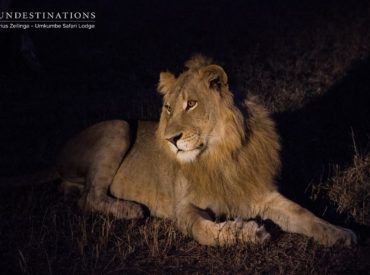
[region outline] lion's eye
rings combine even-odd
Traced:
[[[164,106],[168,114],[170,114],[172,111],[172,109],[170,105],[169,104],[165,104]]]
[[[197,105],[197,101],[195,100],[189,100],[188,99],[187,104],[186,110],[194,109]]]

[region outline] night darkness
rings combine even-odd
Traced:
[[[71,0],[55,2],[40,0],[13,0],[0,2],[0,8],[9,11],[88,11],[96,14],[94,29],[0,29],[0,182],[0,269],[2,273],[53,274],[75,273],[82,274],[186,272],[196,273],[343,274],[351,272],[357,274],[369,272],[370,248],[369,236],[370,214],[370,5],[367,1],[243,1],[209,0],[169,1],[165,0],[151,1],[140,0],[119,1]],[[158,120],[162,101],[156,90],[160,72],[168,70],[176,74],[182,73],[184,61],[197,52],[211,57],[227,71],[232,91],[237,99],[255,95],[271,112],[281,135],[283,167],[278,181],[283,194],[331,222],[354,229],[361,239],[355,248],[324,248],[301,236],[281,232],[273,226],[276,236],[266,247],[206,248],[180,234],[170,222],[151,218],[144,221],[115,221],[107,217],[82,215],[74,198],[65,200],[57,191],[58,181],[42,185],[12,188],[3,187],[13,179],[52,168],[63,145],[70,137],[92,124],[109,119]],[[341,194],[348,195],[345,206]]]

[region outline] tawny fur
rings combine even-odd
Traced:
[[[88,129],[70,142],[64,151],[59,173],[66,179],[65,187],[71,186],[74,178],[85,185],[80,205],[87,210],[110,213],[119,218],[138,218],[143,216],[142,204],[148,207],[152,216],[175,219],[179,229],[204,245],[229,245],[239,242],[263,242],[269,239],[269,234],[264,227],[249,219],[259,215],[263,218],[271,219],[287,231],[304,234],[326,245],[332,245],[339,242],[348,245],[356,241],[356,236],[349,230],[332,225],[318,218],[310,212],[279,194],[274,179],[280,168],[280,147],[279,138],[268,112],[261,106],[251,100],[246,100],[241,108],[237,107],[228,86],[228,77],[222,67],[211,63],[210,59],[198,55],[186,62],[187,70],[177,77],[168,72],[161,73],[158,89],[163,96],[164,103],[159,123],[153,122],[139,122],[135,133],[131,133],[128,124],[122,121],[110,121],[101,123]],[[219,224],[213,220],[213,216],[225,216],[229,219]],[[135,140],[130,140],[130,136],[136,136]]]

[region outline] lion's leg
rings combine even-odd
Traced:
[[[190,204],[181,209],[177,208],[177,223],[179,228],[182,232],[191,236],[202,245],[219,246],[225,246],[232,245],[239,242],[248,243],[246,242],[255,243],[262,243],[270,239],[270,235],[263,226],[259,226],[256,222],[252,221],[235,220],[218,223],[214,222],[205,211],[196,208]]]
[[[321,244],[330,246],[336,243],[341,243],[345,245],[350,245],[356,242],[356,235],[351,230],[336,226],[333,225],[317,217],[309,211],[286,198],[276,191],[267,196],[263,205],[261,205],[260,215],[265,219],[270,219],[280,226],[284,230],[290,232],[303,234],[307,236],[312,237]]]
[[[112,214],[115,218],[120,219],[135,219],[144,217],[144,210],[140,204],[130,201],[123,200],[119,199],[109,196],[108,191],[109,185],[115,174],[116,170],[114,166],[118,166],[119,162],[115,165],[108,160],[111,158],[108,158],[104,161],[100,162],[100,165],[104,166],[105,164],[110,166],[109,169],[103,169],[95,168],[96,172],[90,177],[86,180],[90,183],[90,188],[86,190],[85,194],[80,198],[79,204],[82,209],[86,211],[95,211],[107,214]]]
[[[94,161],[90,164],[86,178],[86,186],[84,194],[80,200],[79,205],[85,210],[112,214],[115,217],[120,219],[123,218],[127,219],[140,218],[144,217],[144,210],[140,204],[131,201],[119,200],[108,195],[108,190],[119,167],[130,145],[130,136],[128,123],[122,123],[116,126],[107,127],[100,143],[100,146],[96,146],[95,154],[93,157]]]
[[[177,177],[175,184],[174,196],[175,198],[175,216],[178,228],[185,234],[192,236],[199,244],[214,246],[225,246],[232,245],[238,242],[262,243],[270,239],[270,235],[263,226],[259,226],[255,221],[244,221],[240,219],[232,221],[228,221],[221,223],[217,223],[213,221],[208,212],[197,207],[192,203],[193,199],[188,191],[191,187],[185,177],[180,173]]]
[[[106,189],[95,188],[91,190],[80,199],[79,204],[82,209],[86,211],[94,211],[112,215],[118,219],[138,219],[144,217],[144,211],[143,207],[139,204],[135,202],[117,199],[109,196],[106,192]]]

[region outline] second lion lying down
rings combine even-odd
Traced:
[[[99,123],[87,129],[68,143],[63,150],[58,167],[58,173],[62,177],[65,190],[71,187],[78,187],[83,191],[79,204],[85,210],[112,213],[115,217],[128,219],[144,217],[143,204],[149,209],[152,216],[174,219],[182,232],[191,236],[200,243],[206,245],[229,245],[239,242],[265,242],[270,236],[263,226],[248,220],[258,215],[264,219],[271,219],[285,231],[299,233],[313,238],[321,244],[330,245],[337,243],[348,245],[356,242],[356,236],[352,231],[328,223],[280,194],[274,182],[274,178],[279,171],[280,163],[279,153],[280,149],[279,139],[273,122],[264,108],[248,100],[244,102],[243,106],[237,107],[228,86],[228,78],[223,68],[212,63],[202,56],[195,56],[186,63],[186,70],[176,78],[173,74],[166,72],[160,74],[158,90],[163,96],[163,107],[159,123],[155,122],[138,122],[137,127],[130,127],[127,122],[118,120]],[[229,218],[224,222],[218,223],[214,221],[213,216],[225,216]]]

